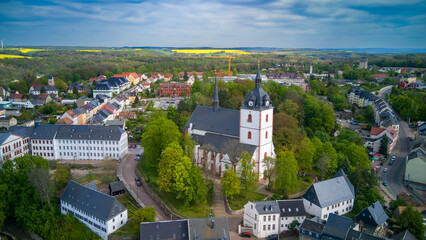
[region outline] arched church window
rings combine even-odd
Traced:
[[[248,139],[251,139],[252,135],[250,131],[248,133]]]
[[[268,132],[266,130],[265,135],[266,140],[268,137]]]
[[[266,122],[268,122],[269,118],[268,113],[266,116]]]
[[[250,114],[249,113],[247,121],[250,122],[252,122],[252,115]]]

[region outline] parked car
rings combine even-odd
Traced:
[[[132,144],[131,146],[130,144],[128,148],[132,148]]]
[[[383,172],[386,173],[388,172],[388,169],[386,168],[384,168]]]
[[[267,238],[267,240],[278,240],[278,234],[271,234],[273,235],[269,235]]]
[[[393,159],[390,160],[388,165],[391,166],[392,166],[395,160]]]
[[[138,145],[133,145],[133,149],[135,149],[137,146]]]
[[[135,160],[138,161],[140,160],[140,157],[136,157]]]
[[[249,232],[243,232],[239,235],[242,237],[245,237],[250,238],[251,237],[251,233]]]
[[[136,155],[137,157],[141,157],[142,155],[141,151],[140,153],[137,153]]]
[[[136,181],[137,186],[141,186],[141,182],[140,181]]]
[[[388,185],[387,181],[383,181],[383,186],[388,186]]]

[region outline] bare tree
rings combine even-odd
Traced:
[[[270,190],[271,183],[271,179],[275,172],[275,159],[270,157],[266,157],[265,159],[264,157],[263,163],[265,167],[264,175],[268,180],[267,190]]]
[[[236,173],[236,167],[240,159],[241,154],[245,151],[245,150],[239,142],[238,140],[233,139],[226,142],[223,151],[228,155],[229,159],[233,166],[233,169]]]
[[[33,166],[29,168],[28,174],[28,178],[30,183],[36,190],[40,199],[42,206],[44,206],[44,202],[47,201],[49,207],[50,205],[50,198],[53,192],[53,185],[50,179],[49,173],[48,169],[41,168],[37,168]]]
[[[321,157],[318,162],[318,167],[321,171],[321,181],[323,181],[323,177],[324,173],[328,171],[329,165],[331,159],[330,155],[326,154],[322,154]]]
[[[202,146],[202,150],[206,152],[205,153],[207,156],[209,153],[213,153],[214,154],[214,158],[216,158],[218,150],[217,151],[216,147],[210,144],[206,144]],[[202,157],[202,162],[201,162],[203,170],[206,172],[208,168],[208,161],[207,163],[208,156],[204,157]]]

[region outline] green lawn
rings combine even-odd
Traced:
[[[116,196],[117,200],[121,203],[127,208],[128,212],[128,217],[129,221],[123,226],[120,229],[113,233],[113,235],[123,235],[127,236],[132,235],[139,235],[139,225],[138,223],[136,224],[131,221],[131,217],[132,218],[135,211],[137,210],[136,203],[129,193],[126,192],[126,193],[122,195]]]
[[[178,214],[184,217],[189,218],[204,218],[209,216],[209,209],[212,205],[213,189],[213,181],[206,182],[209,189],[207,196],[207,202],[200,204],[194,204],[186,207],[181,199],[176,199],[174,192],[167,192],[163,190],[160,191],[156,182],[158,179],[158,175],[157,170],[153,167],[148,167],[143,164],[138,165],[139,170],[142,170],[144,174],[148,177],[150,181],[147,181],[147,177],[145,180],[148,184],[163,200],[170,208]]]
[[[253,192],[254,193],[250,193],[246,196],[239,196],[235,197],[232,201],[228,201],[229,204],[231,209],[233,210],[237,210],[243,208],[245,204],[249,201],[260,201],[266,198],[267,196],[264,194]]]

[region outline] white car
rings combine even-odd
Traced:
[[[384,168],[383,172],[386,173],[388,172],[388,169],[386,168]]]

